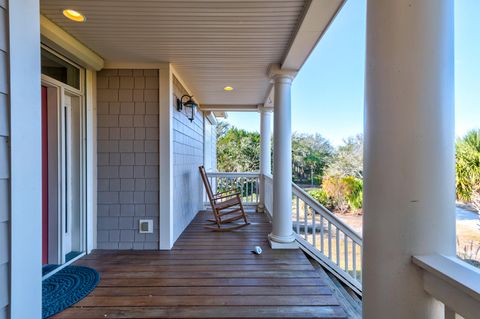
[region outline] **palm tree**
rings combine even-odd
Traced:
[[[474,200],[477,200],[480,195],[480,129],[470,131],[462,138],[457,140],[456,147],[456,182],[457,198],[463,201],[470,202]]]

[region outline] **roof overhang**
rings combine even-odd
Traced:
[[[284,69],[299,71],[343,5],[346,0],[299,0],[237,1],[232,0],[204,1],[173,0],[157,1],[131,1],[99,0],[92,2],[77,0],[41,0],[42,24],[42,40],[60,44],[76,58],[82,60],[84,65],[96,70],[102,67],[113,67],[134,68],[166,63],[173,65],[177,77],[185,88],[193,93],[204,110],[215,112],[234,111],[258,111],[258,105],[273,106],[273,89],[268,73],[270,65],[275,64]],[[78,10],[87,16],[87,23],[74,23],[65,19],[60,12],[67,7]],[[230,92],[224,92],[223,87],[229,85],[236,89]],[[82,50],[77,49],[80,42]]]

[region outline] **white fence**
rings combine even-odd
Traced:
[[[235,190],[240,192],[244,206],[250,206],[258,205],[259,201],[260,174],[255,172],[228,173],[222,172],[210,172],[206,174],[214,193],[230,190]],[[206,206],[210,205],[207,195],[204,193],[204,202]]]
[[[362,250],[362,238],[358,234],[312,197],[297,185],[292,182],[293,194],[293,228],[297,235],[297,240],[309,254],[316,258],[327,267],[329,268],[354,289],[360,293],[362,288],[361,284],[362,272],[361,266]]]
[[[297,185],[292,182],[292,210],[293,228],[297,235],[297,239],[303,250],[327,267],[347,284],[359,293],[361,293],[362,286],[361,285],[362,271],[361,267],[362,249],[362,239],[358,234],[312,197]],[[265,188],[265,207],[270,214],[273,210],[273,176],[263,176]]]

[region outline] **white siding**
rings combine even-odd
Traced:
[[[202,201],[203,189],[198,167],[203,165],[203,160],[204,152],[203,147],[204,143],[203,130],[204,118],[202,112],[197,112],[196,116],[193,122],[189,121],[185,114],[176,110],[176,104],[174,99],[173,112],[173,161],[174,171],[173,182],[174,186],[173,201],[173,239],[177,239],[199,210],[203,209],[203,205]],[[173,86],[174,97],[180,98],[186,91],[174,77]]]
[[[8,32],[7,17],[8,13],[5,1],[0,1],[0,319],[7,318],[7,312],[9,301],[9,261],[10,237],[9,230],[10,210],[9,179],[10,175],[9,170],[9,135],[10,131],[9,126],[9,110],[7,66],[8,62],[8,39],[7,30]]]
[[[217,166],[216,155],[216,125],[212,125],[208,120],[205,120],[204,135],[204,159],[205,163],[204,165],[207,171],[207,172],[216,171]]]

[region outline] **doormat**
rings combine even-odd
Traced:
[[[66,267],[42,282],[42,319],[48,318],[60,312],[83,299],[96,287],[100,280],[100,276],[98,272],[92,268],[81,266],[68,266]]]

